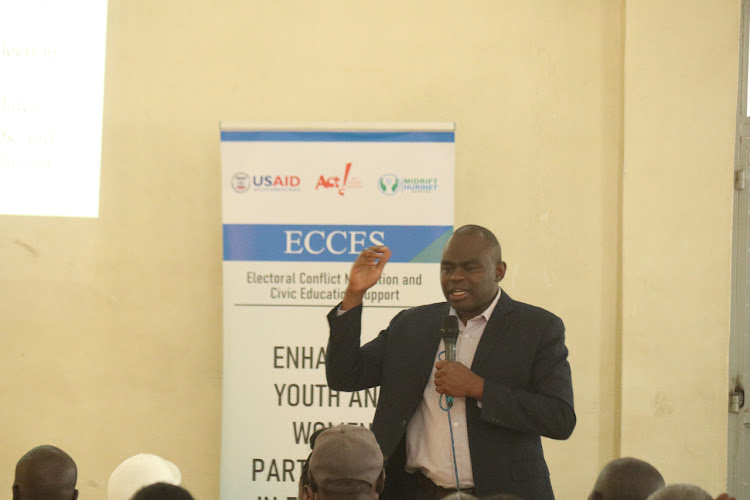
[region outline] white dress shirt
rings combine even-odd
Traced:
[[[440,408],[440,394],[436,392],[434,380],[436,369],[434,365],[423,394],[423,398],[408,425],[406,435],[407,471],[412,472],[419,470],[437,485],[446,488],[456,488],[456,483],[448,417],[448,413]],[[461,488],[474,487],[474,482],[469,451],[466,417],[466,397],[456,397],[450,413],[453,429],[458,475]],[[483,313],[464,324],[459,317],[459,333],[456,346],[456,360],[470,368],[478,345],[490,317],[502,293],[498,288],[498,292],[490,305]],[[441,339],[435,358],[435,362],[444,357],[439,355],[445,348],[444,343]],[[443,407],[447,407],[447,397],[443,395],[442,401]],[[456,312],[451,306],[449,314],[456,316]]]

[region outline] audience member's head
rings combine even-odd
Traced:
[[[75,463],[69,455],[60,449],[49,445],[42,445],[34,448],[25,454],[18,462],[16,467],[14,484],[12,488],[14,500],[76,500],[78,493],[76,488],[77,476],[77,468]]]
[[[736,500],[736,498],[732,497],[727,493],[723,493],[719,495],[715,500]]]
[[[108,500],[129,500],[139,490],[144,487],[158,482],[179,485],[181,481],[181,474],[176,465],[158,456],[149,454],[138,454],[123,461],[111,474],[108,484]]]
[[[301,474],[298,486],[298,495],[297,500],[313,500],[309,490],[304,487],[309,486],[309,466],[312,453],[310,453],[302,466]],[[323,427],[318,429],[310,435],[309,442],[311,450],[314,450],[315,442],[318,436],[328,428]]]
[[[652,493],[665,486],[664,479],[657,469],[645,461],[634,458],[626,457],[610,461],[601,471],[597,479],[592,492],[589,496],[589,500],[646,500]]]
[[[660,489],[647,498],[649,500],[713,500],[713,498],[708,492],[697,486],[689,484],[680,483],[676,484],[672,484]]]
[[[132,498],[132,500],[194,500],[193,496],[185,489],[180,486],[162,482],[160,482],[141,488]]]
[[[480,500],[476,496],[463,492],[456,492],[451,494],[450,494],[443,498],[443,500]]]
[[[313,498],[325,500],[355,500],[376,499],[383,487],[385,479],[384,460],[379,446],[370,430],[360,426],[341,425],[322,432],[315,441],[309,467],[309,484],[306,488]]]
[[[504,494],[494,494],[490,496],[486,497],[482,497],[482,499],[480,500],[523,500],[522,498],[517,496],[513,494],[506,493]]]

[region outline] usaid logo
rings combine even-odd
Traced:
[[[239,192],[246,192],[247,190],[260,191],[301,191],[300,186],[301,182],[299,177],[295,175],[250,175],[243,173],[238,173],[232,178],[233,188]]]
[[[245,172],[239,172],[234,174],[231,180],[231,183],[233,190],[239,193],[243,193],[247,192],[250,186],[250,177]]]
[[[380,192],[386,195],[392,195],[397,193],[401,188],[401,183],[399,177],[393,174],[385,174],[379,178],[377,186]]]

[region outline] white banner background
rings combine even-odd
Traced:
[[[381,240],[395,252],[372,296],[365,301],[362,341],[369,341],[402,308],[441,300],[437,261],[439,251],[453,224],[454,162],[455,153],[453,124],[320,124],[311,126],[239,124],[222,124],[221,138],[224,242],[224,336],[221,499],[295,499],[302,461],[309,455],[308,437],[317,427],[349,423],[370,426],[378,389],[342,394],[327,389],[323,359],[328,333],[326,313],[341,300],[352,260],[361,249]]]

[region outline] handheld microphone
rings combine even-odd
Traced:
[[[441,334],[445,347],[445,361],[456,361],[456,343],[459,332],[458,321],[458,317],[449,315],[444,317],[442,321]],[[454,398],[448,395],[447,400],[448,407],[451,408],[453,405]]]

